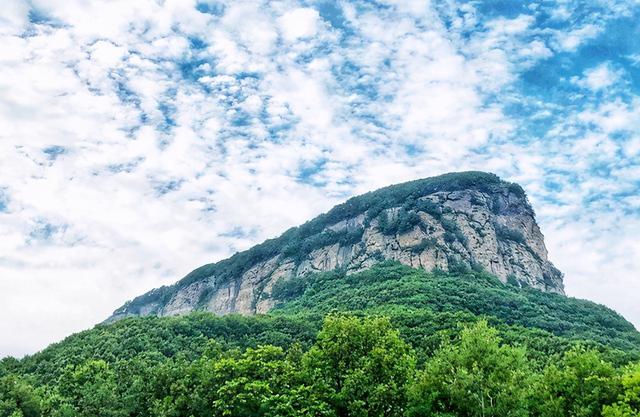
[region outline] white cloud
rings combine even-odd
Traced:
[[[632,55],[628,55],[627,57],[631,62],[634,66],[640,66],[640,54],[630,54]]]
[[[317,31],[317,26],[319,22],[319,14],[317,10],[309,8],[300,8],[287,12],[278,19],[279,26],[284,39],[290,42],[301,38],[314,36]]]
[[[520,50],[520,54],[524,57],[530,57],[536,59],[543,59],[551,57],[554,53],[548,48],[547,48],[544,42],[540,40],[534,40],[528,44],[524,46],[524,48]]]
[[[7,295],[0,306],[0,316],[20,319],[0,321],[0,333],[13,336],[0,341],[0,354],[33,352],[54,340],[103,320],[124,301],[153,287],[170,283],[198,265],[220,259],[311,218],[350,195],[400,181],[466,169],[492,170],[525,183],[550,234],[551,257],[566,269],[569,292],[608,302],[640,321],[636,310],[612,299],[620,290],[604,291],[597,280],[606,270],[608,258],[619,271],[612,279],[626,288],[635,288],[625,246],[583,242],[578,233],[599,215],[592,209],[580,217],[586,198],[600,190],[611,194],[628,186],[636,174],[631,163],[613,167],[611,179],[587,182],[574,190],[563,175],[562,205],[546,202],[551,196],[544,183],[549,165],[592,179],[588,170],[623,153],[630,159],[637,155],[638,99],[618,98],[574,110],[544,138],[526,143],[518,136],[521,120],[505,111],[507,105],[528,103],[516,89],[521,72],[550,56],[555,48],[574,49],[600,32],[599,26],[569,25],[563,32],[538,29],[531,15],[486,20],[472,5],[391,2],[380,10],[343,3],[343,31],[314,9],[294,2],[228,2],[220,16],[197,11],[192,1],[89,2],[55,0],[30,2],[52,24],[30,22],[27,3],[11,1],[0,10],[0,126],[0,186],[9,202],[0,216],[0,292]],[[621,242],[630,243],[637,225],[614,211],[618,217],[603,217],[596,232],[609,241],[616,237],[615,230],[604,227],[606,222],[630,229]],[[590,264],[591,272],[564,259],[576,256],[574,250],[591,255],[602,251],[609,257]],[[580,81],[604,88],[613,72],[586,75]],[[544,102],[532,118],[542,120],[557,114],[561,108]],[[630,136],[621,144],[609,136],[622,132]],[[307,179],[301,168],[321,167]],[[60,154],[54,158],[43,150],[54,145]],[[627,205],[637,207],[637,200],[625,200]],[[596,126],[584,135],[584,126]]]
[[[12,35],[21,33],[24,29],[28,22],[29,5],[21,0],[8,0],[2,3],[3,5],[0,9],[0,34],[5,35]]]
[[[558,31],[556,36],[557,46],[560,50],[567,51],[573,51],[586,41],[594,38],[602,32],[603,28],[600,26],[593,24],[588,24],[583,27],[566,32],[564,31]]]
[[[620,82],[622,78],[622,72],[613,68],[610,63],[603,63],[586,71],[585,71],[582,78],[574,78],[573,82],[578,85],[596,91],[610,87]]]
[[[251,52],[258,54],[265,55],[271,52],[277,37],[277,33],[271,18],[265,8],[260,7],[260,3],[234,3],[227,10],[222,20],[226,30],[231,33],[238,43]]]
[[[605,101],[600,103],[596,106],[590,106],[581,112],[576,114],[576,118],[578,122],[587,123],[591,123],[604,133],[609,134],[621,131],[637,132],[640,131],[640,97],[635,97],[631,102],[627,103],[618,98],[611,101]]]
[[[640,230],[640,223],[633,219],[626,219],[621,227],[620,220],[609,214],[603,213],[595,223],[586,219],[567,223],[551,222],[544,224],[547,243],[555,263],[565,274],[566,291],[574,297],[585,298],[613,307],[626,318],[640,317],[640,306],[637,301],[637,296],[640,292],[640,281],[634,278],[634,274],[640,267],[640,261],[636,255],[640,249],[636,237]]]

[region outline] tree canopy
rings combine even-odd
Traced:
[[[0,361],[0,417],[96,417],[325,416],[329,417],[508,416],[584,416],[627,417],[640,415],[640,371],[638,333],[623,318],[603,307],[587,302],[503,284],[482,271],[462,270],[452,273],[428,273],[392,263],[387,263],[351,276],[339,271],[280,282],[272,291],[279,304],[270,314],[248,317],[234,315],[219,317],[205,312],[170,318],[131,318],[82,332],[25,359],[6,358]]]

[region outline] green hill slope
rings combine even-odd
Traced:
[[[336,311],[356,311],[394,316],[403,311],[412,313],[429,312],[434,314],[455,313],[487,318],[493,323],[539,329],[567,339],[593,342],[630,352],[640,349],[640,335],[630,323],[612,310],[592,302],[544,292],[538,290],[503,284],[493,276],[481,271],[461,270],[449,273],[437,272],[432,273],[391,262],[386,262],[368,270],[352,275],[337,271],[278,282],[271,295],[281,303],[273,313],[277,315],[289,315],[298,313],[315,313],[321,315]]]
[[[267,344],[286,347],[297,341],[306,346],[313,341],[324,317],[329,313],[348,312],[360,315],[382,315],[390,317],[393,323],[401,329],[404,338],[411,341],[418,351],[430,352],[439,342],[442,330],[456,331],[461,323],[470,323],[482,318],[500,329],[505,339],[513,342],[524,341],[545,353],[558,352],[579,341],[603,350],[619,350],[626,360],[640,356],[640,335],[629,322],[608,308],[591,302],[504,284],[488,273],[465,270],[450,273],[438,272],[430,273],[387,261],[360,273],[348,275],[341,271],[310,275],[279,282],[274,288],[272,295],[279,303],[269,315],[248,316],[231,315],[219,317],[205,312],[170,318],[145,317],[128,319],[109,325],[101,325],[73,336],[21,361],[19,368],[23,372],[38,375],[42,382],[56,375],[67,365],[97,358],[112,362],[143,354],[159,358],[179,355],[194,358],[201,354],[209,339],[215,338],[227,348],[244,348]]]
[[[514,415],[600,415],[603,406],[612,407],[623,388],[621,376],[627,363],[640,358],[640,335],[633,326],[613,311],[595,303],[505,284],[485,272],[466,270],[430,273],[387,261],[363,272],[347,275],[340,270],[277,282],[270,294],[278,303],[268,315],[247,316],[231,315],[220,317],[204,312],[169,318],[147,317],[126,319],[73,335],[39,353],[19,361],[7,359],[0,362],[0,416],[64,416],[357,415],[441,415],[434,411],[476,415],[461,407],[473,394],[457,394],[435,386],[450,377],[449,372],[462,372],[466,378],[484,378],[492,372],[500,372],[505,381],[487,380],[487,395],[510,392],[488,415],[503,415],[504,407],[526,410]],[[332,378],[365,378],[357,384],[367,387],[341,398],[346,387],[328,385],[329,371]],[[397,403],[389,414],[374,407],[375,392],[383,388],[394,394],[384,401]],[[597,390],[584,406],[576,393],[565,392],[571,379],[575,390]],[[556,399],[574,396],[557,414],[545,414],[537,406],[556,407]],[[587,378],[598,377],[598,385],[590,388],[574,378]],[[573,407],[591,407],[589,412],[577,414]],[[358,351],[358,360],[340,362]],[[432,395],[440,398],[436,403],[423,402]],[[235,404],[242,395],[250,395],[241,405]],[[342,359],[330,366],[332,355]],[[498,370],[498,362],[510,367]],[[466,355],[481,355],[471,361]],[[364,414],[351,407],[369,410]],[[26,404],[36,408],[25,411]],[[544,400],[535,396],[544,392]]]

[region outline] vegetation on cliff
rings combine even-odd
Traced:
[[[117,310],[114,314],[140,315],[144,309],[151,307],[153,313],[168,303],[172,296],[180,289],[195,283],[213,279],[217,285],[236,280],[251,267],[279,255],[298,264],[314,250],[338,243],[343,245],[359,242],[362,236],[364,229],[333,231],[326,228],[342,221],[366,214],[365,228],[374,219],[379,220],[379,228],[386,234],[404,233],[420,222],[418,211],[428,213],[438,219],[446,231],[445,239],[449,243],[456,241],[465,244],[465,237],[454,222],[442,216],[442,207],[429,201],[420,200],[420,198],[437,192],[449,192],[467,190],[476,190],[491,195],[498,196],[508,192],[524,199],[525,193],[519,185],[503,181],[495,174],[472,171],[469,172],[451,173],[389,186],[354,197],[298,227],[293,227],[276,238],[267,240],[245,251],[239,252],[227,259],[197,268],[175,284],[155,289],[132,300]],[[393,219],[389,218],[383,210],[397,207],[402,208]],[[499,203],[491,201],[488,205],[495,211],[501,210]],[[199,305],[206,301],[209,294],[204,294],[201,298]],[[425,240],[422,250],[430,243]]]

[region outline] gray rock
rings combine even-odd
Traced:
[[[381,216],[386,216],[389,222],[394,222],[402,212],[401,204],[383,209],[379,215],[373,216],[370,209],[326,226],[317,233],[353,233],[360,238],[346,243],[334,242],[314,248],[298,259],[284,249],[265,259],[257,259],[235,275],[227,278],[215,273],[194,280],[187,277],[173,286],[155,290],[138,298],[118,309],[108,321],[139,315],[169,316],[183,314],[196,310],[207,310],[217,314],[237,313],[246,314],[266,313],[275,305],[270,292],[278,280],[341,268],[350,273],[361,271],[383,260],[394,260],[409,266],[430,270],[437,268],[446,271],[458,265],[480,267],[496,276],[503,282],[511,281],[519,286],[528,286],[549,292],[564,294],[562,275],[548,259],[543,236],[535,220],[534,212],[520,188],[511,184],[501,182],[489,190],[475,187],[466,189],[435,191],[419,197],[417,201],[430,201],[438,211],[432,214],[414,209],[420,220],[405,231],[390,233],[381,226]],[[213,264],[212,271],[222,269]]]

